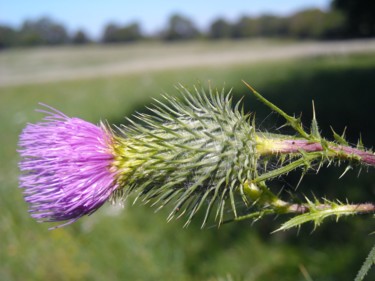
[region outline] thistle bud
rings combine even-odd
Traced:
[[[236,204],[234,198],[241,194],[245,182],[254,178],[257,170],[257,157],[255,149],[255,129],[249,121],[250,116],[242,114],[236,105],[233,110],[231,96],[212,92],[208,95],[197,90],[194,96],[184,88],[180,87],[182,101],[172,97],[165,97],[165,102],[157,102],[151,110],[154,115],[139,114],[137,123],[130,120],[132,126],[123,126],[120,130],[120,135],[115,138],[114,147],[116,157],[113,164],[118,172],[118,183],[120,188],[116,189],[112,197],[115,200],[134,192],[146,202],[163,207],[169,203],[173,204],[169,219],[173,218],[177,214],[188,213],[188,223],[203,205],[206,211],[204,224],[211,210],[215,205],[216,217],[221,222],[228,199],[233,213],[236,215]]]

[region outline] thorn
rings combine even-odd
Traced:
[[[320,170],[323,166],[324,162],[323,163],[323,158],[319,163],[319,164],[316,170],[316,174],[318,174]]]
[[[299,180],[295,188],[295,190],[297,190],[303,179],[307,171],[307,169],[303,169],[305,170],[303,171]]]
[[[285,163],[287,156],[287,154],[282,154],[279,159],[279,162],[281,166]]]
[[[349,165],[345,168],[345,170],[344,171],[339,178],[340,179],[350,170],[353,168]]]
[[[345,135],[347,127],[345,125],[343,132],[341,136],[344,140],[345,139]]]
[[[285,127],[289,126],[289,124],[287,123],[284,124],[276,128],[276,131],[278,131]]]
[[[184,209],[176,218],[176,219],[180,219],[186,212],[186,209]],[[181,209],[176,209],[175,213],[179,212],[180,210]]]
[[[305,195],[304,194],[305,202],[306,200],[308,207],[309,205],[309,209],[313,209],[314,205],[314,203]],[[317,201],[317,199],[315,195],[313,193],[314,200]]]
[[[254,93],[257,91],[245,81],[244,80],[240,80]]]
[[[267,160],[264,161],[264,166],[263,166],[265,173],[267,170],[267,166],[269,161]]]
[[[357,143],[357,148],[361,150],[364,150],[364,145],[362,141],[362,136],[360,132],[360,136],[359,139]]]
[[[317,120],[316,119],[315,107],[314,100],[312,100],[312,104],[313,114],[313,120]]]
[[[360,175],[362,171],[362,166],[360,166],[357,177],[360,177]]]

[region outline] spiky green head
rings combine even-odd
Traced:
[[[138,114],[137,117],[141,122],[136,123],[131,121],[131,126],[123,127],[115,145],[116,155],[115,166],[119,173],[118,181],[121,188],[114,193],[113,199],[118,199],[134,192],[146,202],[162,207],[169,203],[173,205],[173,209],[168,219],[188,212],[188,223],[200,208],[205,208],[204,225],[213,208],[215,217],[220,223],[223,219],[224,210],[228,204],[236,217],[235,197],[243,193],[244,184],[255,177],[258,157],[255,152],[255,128],[251,123],[250,117],[239,110],[239,103],[233,109],[231,96],[223,91],[218,92],[210,90],[208,95],[202,90],[195,89],[194,95],[180,85],[179,90],[181,94],[180,99],[165,95],[165,102],[158,102],[150,109],[154,115]]]

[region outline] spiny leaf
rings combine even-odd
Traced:
[[[361,268],[358,273],[355,279],[355,281],[360,281],[364,280],[365,277],[370,269],[375,263],[375,245],[374,245]]]
[[[356,209],[351,205],[346,205],[339,202],[335,202],[329,201],[325,199],[323,205],[317,201],[313,203],[312,201],[308,200],[306,206],[309,210],[307,212],[296,216],[292,218],[286,222],[279,228],[275,232],[301,226],[303,224],[310,221],[314,223],[314,229],[319,226],[322,221],[328,217],[332,216],[336,216],[337,219],[344,215],[352,215],[356,213]]]
[[[321,135],[320,134],[318,125],[316,117],[314,101],[312,102],[313,114],[313,118],[312,120],[310,133],[313,139],[319,140],[321,139]]]
[[[344,145],[348,145],[348,143],[345,139],[345,133],[346,127],[344,130],[342,135],[341,136],[335,132],[333,128],[331,126],[331,129],[333,133],[334,139],[340,144]]]
[[[266,99],[251,86],[243,80],[242,81],[252,92],[256,97],[258,99],[267,106],[282,116],[287,121],[288,125],[292,127],[294,129],[303,137],[307,139],[310,139],[310,135],[304,131],[300,117],[298,118],[291,116],[286,113],[278,107]]]

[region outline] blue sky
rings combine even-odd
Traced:
[[[244,15],[256,16],[261,14],[268,13],[283,15],[287,15],[302,9],[315,7],[323,9],[328,9],[331,0],[254,0],[250,1],[232,0],[228,1],[202,0],[179,1],[167,0],[152,1],[140,0],[123,1],[115,0],[106,0],[100,1],[90,0],[67,0],[63,1],[45,0],[35,0],[31,1],[25,0],[0,0],[0,23],[10,25],[18,28],[25,19],[36,19],[42,16],[48,16],[57,21],[65,25],[69,31],[74,31],[80,28],[84,30],[94,37],[99,37],[105,24],[109,22],[114,22],[120,24],[125,24],[136,21],[140,23],[145,32],[150,33],[160,30],[167,24],[168,17],[174,13],[180,13],[190,18],[201,28],[207,28],[210,22],[219,16],[231,21],[236,20],[239,16]]]

